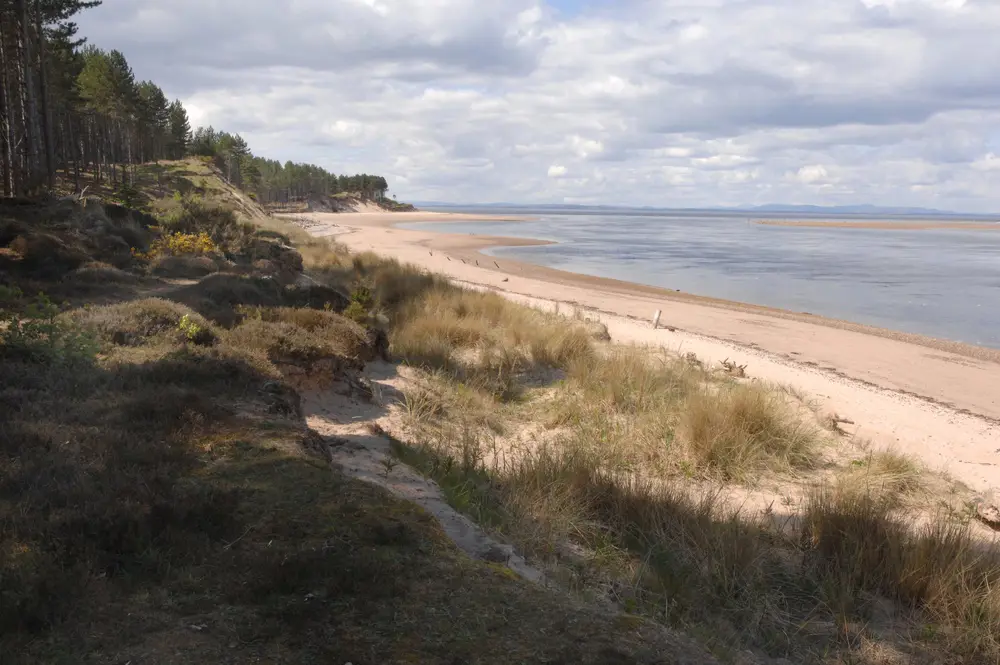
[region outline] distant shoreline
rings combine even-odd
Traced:
[[[898,230],[961,230],[1000,231],[1000,222],[952,221],[889,221],[867,220],[814,220],[756,219],[751,222],[758,225],[769,226],[815,228],[842,228],[865,229]]]
[[[543,239],[399,228],[400,224],[421,223],[517,222],[532,220],[528,217],[422,211],[418,213],[355,213],[295,215],[311,234],[325,236],[349,234],[379,229],[395,237],[406,246],[424,249],[434,259],[434,250],[447,254],[470,266],[480,267],[493,273],[530,277],[553,284],[600,291],[621,296],[688,304],[733,312],[758,315],[902,342],[987,362],[1000,363],[1000,349],[804,312],[708,296],[606,277],[567,271],[518,260],[495,257],[485,252],[490,249],[550,245],[559,243]],[[424,264],[423,258],[413,262]],[[377,245],[370,248],[378,251]]]

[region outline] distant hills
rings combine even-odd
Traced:
[[[721,208],[723,209],[741,211],[792,213],[860,214],[883,215],[941,215],[945,216],[958,215],[962,213],[936,209],[913,207],[886,207],[867,204],[861,205],[836,206],[794,205],[776,204],[769,204],[765,205],[743,208]]]
[[[420,208],[488,209],[495,208],[510,208],[544,210],[588,210],[647,211],[709,213],[713,212],[736,213],[771,213],[783,215],[795,214],[820,215],[922,216],[976,218],[994,218],[994,215],[971,214],[930,208],[879,206],[869,204],[838,206],[771,204],[751,206],[692,208],[675,208],[647,206],[586,205],[572,204],[530,204],[510,202],[472,203],[453,203],[437,201],[414,201],[414,205]]]

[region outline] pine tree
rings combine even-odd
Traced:
[[[188,152],[191,141],[191,128],[187,113],[180,101],[176,100],[169,106],[169,123],[167,153],[168,159],[182,159]]]
[[[335,175],[316,165],[281,162],[254,157],[244,137],[209,127],[192,132],[187,112],[180,101],[169,102],[163,90],[152,81],[138,81],[124,54],[87,45],[77,37],[77,26],[70,20],[80,11],[100,4],[100,0],[0,0],[0,193],[7,195],[27,194],[53,185],[58,170],[71,176],[78,192],[88,171],[98,183],[127,184],[130,169],[134,176],[138,163],[166,158],[179,159],[188,154],[207,155],[232,183],[246,189],[265,202],[282,202],[327,196],[344,190],[368,197],[382,197],[387,187],[384,177],[365,175]]]
[[[143,81],[137,85],[137,116],[140,135],[140,150],[139,161],[155,161],[164,158],[170,124],[170,105],[162,90],[156,85],[149,81]]]

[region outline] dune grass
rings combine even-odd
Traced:
[[[516,545],[567,587],[698,635],[722,655],[750,647],[803,662],[861,662],[873,645],[922,663],[950,657],[985,663],[1000,660],[998,633],[1000,557],[992,545],[943,515],[915,525],[902,508],[922,486],[921,470],[909,458],[890,452],[872,453],[809,494],[801,511],[786,516],[800,526],[792,533],[776,528],[774,519],[729,505],[711,490],[692,494],[688,480],[752,484],[762,477],[799,476],[818,469],[828,435],[789,392],[711,372],[698,363],[641,348],[597,345],[573,324],[483,293],[435,285],[406,307],[395,310],[392,344],[399,357],[431,373],[405,392],[410,432],[396,447],[397,455],[439,481],[452,504]],[[498,371],[494,351],[501,348],[512,366],[502,390],[476,377]],[[878,618],[882,602],[896,609],[893,623]],[[538,351],[543,342],[555,345],[552,351]]]
[[[701,389],[690,395],[681,406],[680,436],[695,467],[710,469],[726,480],[748,480],[753,473],[808,469],[816,465],[818,434],[816,427],[807,423],[787,406],[778,394],[766,388],[754,385],[729,385],[715,390]]]

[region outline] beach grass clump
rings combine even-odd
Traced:
[[[519,386],[523,378],[547,368],[565,369],[594,356],[593,345],[585,330],[553,317],[514,303],[494,293],[463,290],[450,286],[438,286],[427,291],[396,313],[391,339],[393,353],[409,364],[427,369],[447,371],[455,380],[484,390],[503,401],[509,401],[520,393]]]
[[[580,391],[585,397],[587,402],[602,409],[635,414],[664,409],[673,409],[688,393],[706,379],[705,375],[694,367],[675,358],[657,355],[652,350],[636,346],[613,347],[607,354],[580,358],[578,362],[570,366],[569,377],[574,389]]]
[[[814,467],[822,435],[789,406],[782,395],[761,385],[733,383],[718,380],[700,366],[680,358],[640,347],[614,347],[606,353],[581,358],[569,366],[565,386],[556,399],[545,403],[543,419],[550,429],[571,428],[573,445],[600,453],[608,468],[631,469],[667,476],[679,473],[748,483],[763,472],[778,473]]]
[[[920,465],[910,457],[893,450],[872,451],[861,458],[853,460],[848,468],[837,477],[837,485],[843,493],[872,493],[883,497],[892,502],[900,503],[920,493],[925,487],[924,471]]]
[[[864,492],[822,488],[812,494],[804,510],[802,536],[809,574],[817,579],[824,603],[843,616],[855,616],[864,612],[873,594],[919,612],[925,629],[949,649],[979,662],[993,662],[1000,657],[1000,556],[995,544],[976,536],[967,525],[958,524],[942,515],[917,528],[908,522],[895,501],[879,491]]]
[[[820,439],[819,430],[805,421],[787,405],[780,395],[764,387],[750,384],[733,384],[700,389],[692,392],[681,406],[678,427],[688,455],[695,465],[718,475],[723,479],[745,481],[763,471],[774,472],[809,469],[815,466]]]

